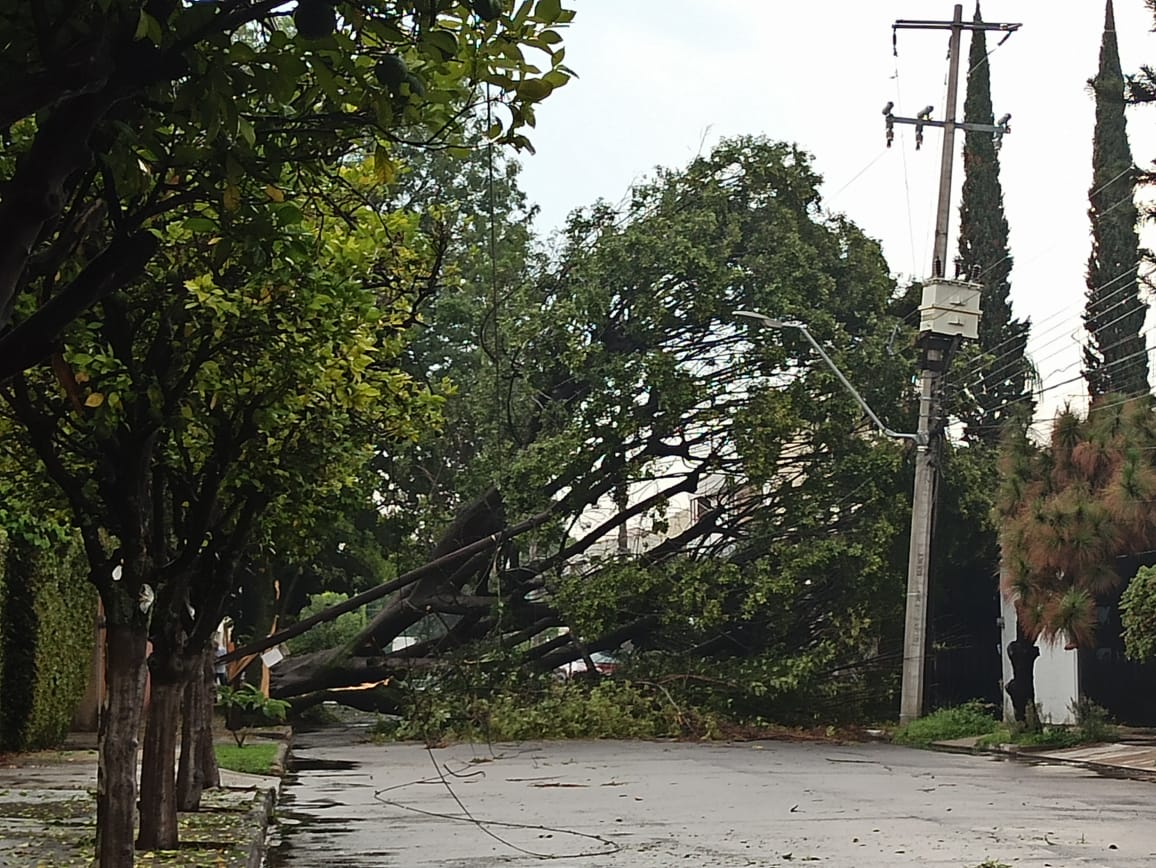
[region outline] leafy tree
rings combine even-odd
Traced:
[[[291,4],[259,0],[211,0],[207,2],[104,0],[79,7],[64,0],[8,7],[0,15],[6,49],[0,70],[9,86],[0,104],[0,129],[7,130],[0,174],[5,190],[0,209],[0,330],[0,379],[49,355],[54,337],[81,311],[139,274],[158,249],[153,227],[166,215],[195,213],[199,207],[238,207],[243,178],[275,186],[287,181],[295,193],[318,195],[326,177],[351,149],[377,144],[375,162],[382,181],[393,174],[390,144],[454,145],[460,121],[488,99],[492,124],[486,134],[519,147],[529,146],[520,129],[534,123],[534,105],[568,80],[557,28],[573,18],[556,0],[521,3],[507,15],[501,3],[469,4],[465,2],[306,0]],[[543,57],[545,73],[534,62]]]
[[[816,176],[805,153],[786,145],[748,137],[727,142],[683,170],[660,170],[652,181],[636,186],[623,213],[603,203],[573,215],[555,255],[525,274],[511,260],[497,311],[483,285],[464,288],[457,323],[497,322],[489,366],[478,365],[478,332],[463,325],[449,347],[430,339],[414,362],[460,383],[446,413],[478,438],[448,439],[436,447],[467,472],[439,479],[459,513],[431,553],[440,560],[385,587],[397,592],[359,636],[338,650],[290,658],[273,671],[275,694],[304,703],[330,697],[350,701],[352,691],[331,689],[437,670],[451,650],[464,649],[491,668],[515,666],[541,670],[630,641],[635,649],[705,668],[732,659],[736,684],[758,684],[762,704],[800,689],[831,668],[883,652],[900,621],[907,501],[902,449],[872,437],[858,409],[797,333],[750,332],[733,324],[732,310],[744,308],[803,319],[857,378],[865,394],[898,427],[910,422],[909,359],[889,357],[886,346],[894,322],[885,312],[893,290],[877,246],[844,218],[821,218]],[[633,529],[668,527],[652,547],[625,560],[614,555],[619,528],[628,521]],[[424,621],[439,624],[435,639],[383,655],[390,639]],[[679,510],[692,494],[707,492],[715,501],[689,514]],[[631,491],[625,512],[612,507],[623,485]],[[385,707],[397,711],[399,696],[378,694]],[[468,543],[473,554],[451,554]]]
[[[8,131],[0,164],[0,381],[49,356],[68,403],[54,394],[43,370],[13,380],[5,391],[56,482],[69,496],[110,621],[109,724],[103,732],[97,854],[100,865],[130,865],[136,733],[142,682],[140,665],[151,616],[155,649],[154,700],[170,701],[240,556],[255,524],[298,473],[335,460],[330,449],[352,430],[352,421],[311,444],[313,401],[328,392],[337,411],[357,415],[375,396],[408,392],[368,362],[377,335],[348,346],[340,331],[358,322],[319,318],[329,326],[327,351],[350,350],[346,360],[321,366],[321,345],[291,340],[309,318],[328,305],[323,288],[331,276],[308,275],[300,252],[319,253],[282,231],[345,185],[338,167],[370,151],[378,182],[388,182],[395,168],[391,145],[453,146],[463,119],[488,100],[489,137],[525,148],[535,104],[568,79],[557,29],[573,16],[555,0],[523,3],[506,15],[500,4],[433,3],[230,0],[197,3],[104,1],[79,7],[62,1],[15,6],[0,13],[6,49],[1,65],[10,87],[0,99],[0,127]],[[162,774],[160,797],[144,799],[141,845],[173,841],[171,801]],[[280,274],[281,278],[319,279],[312,302],[256,278]],[[287,359],[283,370],[265,370],[253,361],[258,335]],[[237,460],[268,471],[243,481],[229,472]],[[160,729],[148,750],[168,755],[173,733]],[[262,333],[255,320],[274,310],[288,313]],[[220,330],[185,334],[189,316]],[[385,312],[382,339],[396,328],[395,312]],[[286,390],[320,384],[290,402]],[[527,49],[543,58],[544,72],[525,57]],[[186,606],[197,612],[192,626],[181,624]],[[270,250],[288,254],[280,263],[262,259]],[[160,471],[149,464],[162,454],[168,462]]]
[[[1096,99],[1096,120],[1093,150],[1093,184],[1089,194],[1093,244],[1088,266],[1088,287],[1084,321],[1090,343],[1084,347],[1084,375],[1093,399],[1114,391],[1127,396],[1149,392],[1147,351],[1142,333],[1147,307],[1138,295],[1137,278],[1140,256],[1137,229],[1137,210],[1133,200],[1137,176],[1127,135],[1125,114],[1124,79],[1119,57],[1112,0],[1107,0],[1105,26],[1100,54],[1100,69],[1090,84]]]
[[[964,177],[960,209],[960,263],[965,276],[982,284],[982,315],[979,326],[979,350],[985,354],[968,389],[975,404],[974,411],[963,413],[966,440],[972,443],[981,442],[995,447],[999,441],[1001,429],[1016,406],[1024,404],[1031,413],[1030,370],[1025,353],[1030,323],[1012,318],[1009,278],[1013,262],[1008,245],[1008,224],[1004,211],[997,147],[990,133],[968,131],[964,138]],[[964,116],[966,122],[990,125],[994,123],[985,30],[974,30],[971,37]],[[981,21],[978,2],[975,19]]]
[[[1056,640],[1061,636],[1074,647],[1090,647],[1096,627],[1095,596],[1117,586],[1121,579],[1115,567],[1117,556],[1156,548],[1156,531],[1148,506],[1156,495],[1156,418],[1148,395],[1125,400],[1113,395],[1096,399],[1083,419],[1068,409],[1057,417],[1049,447],[1039,447],[1023,434],[1011,437],[1002,455],[1001,486],[997,509],[1006,574],[1003,593],[1016,604],[1019,621],[1028,637]]]
[[[227,235],[208,217],[165,224],[161,254],[138,284],[108,297],[66,331],[60,365],[65,391],[46,370],[16,376],[2,395],[28,433],[32,447],[67,499],[85,541],[92,578],[104,601],[108,639],[109,705],[103,736],[104,811],[124,811],[109,791],[123,798],[133,785],[146,639],[152,641],[150,715],[144,745],[140,847],[170,849],[175,845],[176,819],[172,771],[181,692],[200,665],[243,556],[269,512],[311,514],[298,492],[338,490],[367,458],[380,437],[403,439],[430,425],[437,402],[392,365],[408,318],[407,285],[429,269],[415,217],[382,215],[360,204],[357,173],[343,172],[351,190],[331,194],[329,203],[346,219],[340,221],[271,197],[222,219]],[[116,819],[103,813],[100,831],[117,834]]]

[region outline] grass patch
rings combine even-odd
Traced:
[[[913,721],[897,730],[893,735],[892,739],[895,743],[916,746],[926,746],[934,742],[971,736],[981,736],[995,731],[999,724],[984,704],[977,702],[970,702],[959,706],[937,710],[931,714]]]
[[[1117,729],[1110,721],[1106,711],[1088,700],[1082,700],[1069,706],[1076,721],[1075,727],[1047,725],[1032,727],[1017,723],[1002,725],[980,740],[978,747],[993,747],[1004,745],[1061,749],[1087,744],[1111,741],[1117,737]],[[1035,716],[1038,721],[1038,711]]]
[[[215,745],[218,764],[220,768],[248,774],[267,775],[273,774],[272,766],[278,752],[278,744],[257,743],[240,747],[232,745]]]
[[[1077,730],[1059,727],[1045,726],[1042,730],[1034,732],[1004,725],[979,740],[977,747],[994,747],[1002,745],[1016,745],[1026,747],[1047,747],[1061,749],[1075,746],[1086,741]]]

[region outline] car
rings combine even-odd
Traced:
[[[597,672],[603,675],[612,675],[621,663],[618,659],[604,652],[595,652],[590,655]],[[555,674],[564,679],[569,678],[587,671],[587,663],[585,659],[580,658],[555,669]]]

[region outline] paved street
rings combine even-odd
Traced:
[[[773,742],[716,745],[634,742],[571,742],[498,746],[460,745],[428,752],[421,746],[356,744],[362,729],[299,733],[294,751],[301,768],[287,777],[269,864],[273,868],[409,866],[451,868],[533,864],[554,856],[554,864],[667,868],[676,865],[711,866],[976,866],[988,859],[1017,866],[1150,866],[1156,863],[1156,784],[1102,775],[1072,766],[1032,764],[1001,758],[930,752],[877,744],[843,746]]]

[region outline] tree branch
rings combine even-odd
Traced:
[[[158,242],[150,233],[141,233],[114,242],[85,268],[68,286],[45,304],[29,318],[0,338],[0,382],[15,375],[44,359],[54,350],[58,334],[81,313],[102,298],[136,277],[156,252]]]

